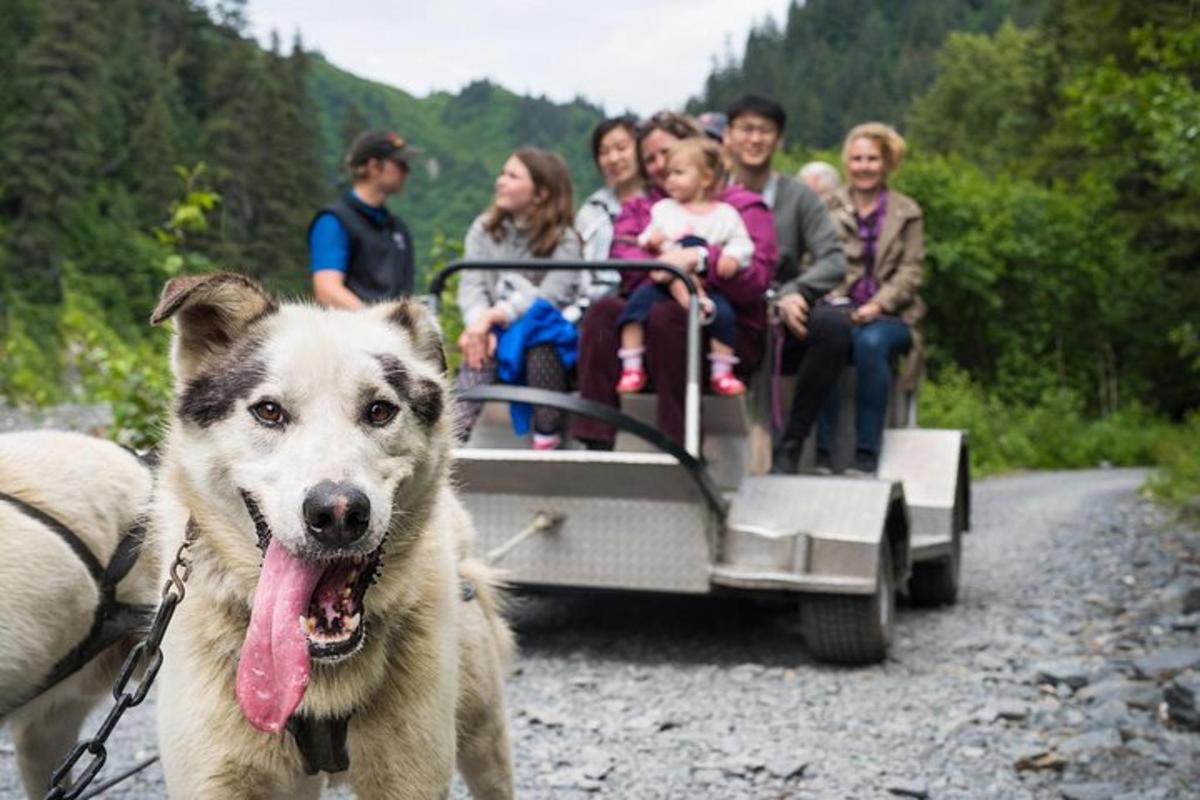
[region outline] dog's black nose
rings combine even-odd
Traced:
[[[303,503],[303,514],[309,533],[320,542],[332,546],[346,546],[356,541],[366,533],[370,518],[370,501],[363,492],[347,484],[323,481],[309,491]]]

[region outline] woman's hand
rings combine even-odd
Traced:
[[[809,304],[800,293],[784,295],[776,302],[775,309],[780,319],[796,339],[805,339],[807,335],[807,320],[809,313]]]
[[[465,328],[459,338],[457,343],[460,350],[468,367],[475,369],[481,368],[485,362],[494,355],[497,344],[497,339],[491,328],[494,323],[494,309],[490,309],[471,325]]]
[[[670,251],[659,256],[657,260],[675,267],[690,273],[694,273],[699,263],[699,257],[698,248],[690,247],[686,247]]]
[[[657,253],[661,251],[667,240],[665,234],[658,230],[653,230],[645,241],[645,249],[651,252]]]
[[[852,322],[859,325],[864,325],[874,321],[882,315],[883,311],[881,306],[877,302],[871,301],[860,306],[852,312],[851,317]]]

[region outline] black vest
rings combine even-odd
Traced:
[[[414,266],[411,235],[403,222],[390,213],[382,223],[375,220],[344,195],[319,211],[309,225],[309,235],[317,217],[327,212],[337,217],[349,234],[350,242],[349,262],[345,275],[345,286],[362,300],[368,302],[389,299],[414,293]]]

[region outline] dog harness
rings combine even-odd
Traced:
[[[315,775],[319,772],[335,773],[347,770],[349,766],[349,756],[346,746],[347,734],[351,713],[341,717],[316,719],[303,715],[294,715],[288,720],[286,728],[292,735],[301,755],[306,775]],[[460,578],[461,601],[468,602],[476,598],[476,590],[473,582],[466,578]]]
[[[81,538],[63,523],[44,511],[10,494],[0,491],[0,500],[11,505],[56,533],[85,565],[99,589],[100,597],[89,633],[55,665],[47,677],[31,695],[11,708],[0,710],[0,718],[74,674],[100,653],[130,633],[145,626],[153,614],[154,607],[121,603],[116,600],[116,587],[136,563],[145,534],[145,521],[139,518],[122,536],[108,565],[103,566]]]

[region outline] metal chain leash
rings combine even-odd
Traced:
[[[107,760],[106,743],[120,719],[127,710],[143,702],[162,664],[161,643],[176,608],[185,597],[185,583],[190,575],[191,563],[188,551],[196,536],[196,524],[189,520],[183,542],[170,569],[170,576],[163,589],[161,602],[145,638],[136,644],[127,657],[113,686],[114,705],[92,738],[80,741],[65,760],[53,774],[44,800],[76,800],[95,778]],[[132,691],[126,691],[133,676],[144,663],[145,672]],[[75,782],[70,782],[70,772],[83,760],[83,770]]]

